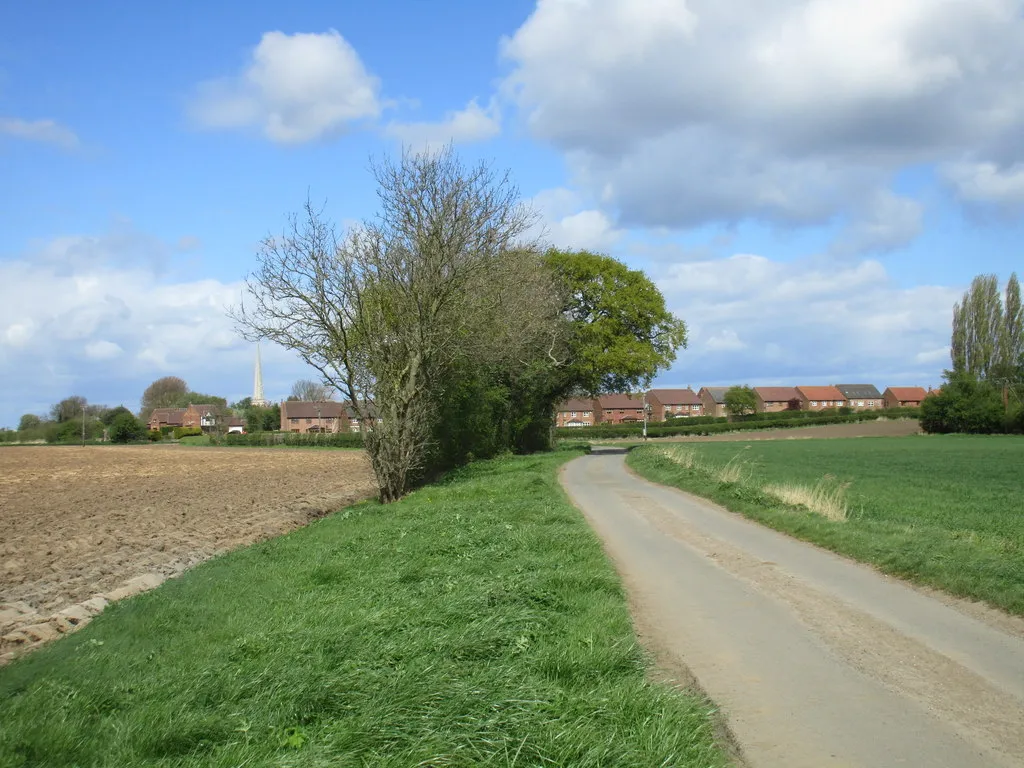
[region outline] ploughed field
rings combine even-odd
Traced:
[[[15,638],[10,634],[100,594],[125,593],[124,584],[154,583],[224,551],[293,530],[320,516],[375,493],[377,486],[365,455],[359,451],[223,448],[196,449],[177,446],[141,446],[137,447],[18,447],[0,449],[0,653],[46,638]]]

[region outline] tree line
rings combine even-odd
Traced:
[[[686,342],[686,326],[666,310],[663,296],[645,274],[600,254],[554,250],[530,235],[538,221],[506,173],[497,173],[489,164],[466,165],[449,148],[437,153],[404,153],[400,159],[372,163],[380,209],[375,217],[342,232],[309,200],[280,233],[263,241],[241,302],[231,313],[240,332],[250,341],[269,340],[295,352],[319,373],[324,383],[340,393],[367,427],[364,440],[385,502],[396,500],[416,485],[465,462],[502,453],[546,450],[552,446],[554,405],[569,395],[638,389],[648,384],[658,370],[669,366]]]
[[[1013,272],[1001,294],[997,275],[976,276],[962,298],[954,307],[951,340],[952,368],[944,372],[945,382],[939,395],[928,398],[922,405],[922,427],[930,432],[956,432],[979,433],[1024,432],[1024,307],[1017,275]]]

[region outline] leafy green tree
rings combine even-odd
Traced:
[[[180,407],[180,400],[188,394],[188,385],[182,378],[175,376],[166,376],[154,381],[144,390],[141,400],[141,408],[140,417],[144,420],[148,420],[150,414],[155,408],[174,407]]]
[[[133,415],[129,409],[122,405],[117,406],[116,408],[106,409],[98,416],[101,422],[108,427],[110,427],[115,419],[122,414],[126,414]]]
[[[724,400],[726,411],[733,416],[741,416],[752,413],[756,410],[757,401],[755,392],[750,386],[735,386],[728,389],[724,396]]]
[[[87,405],[87,399],[81,396],[72,396],[62,400],[51,407],[50,414],[52,421],[59,423],[75,420],[80,420]]]
[[[1002,399],[1000,388],[969,373],[954,373],[949,376],[940,393],[926,398],[921,405],[921,427],[929,433],[962,433],[991,434],[1006,431],[1008,425]]]
[[[18,431],[23,431],[37,428],[41,425],[42,421],[39,416],[32,414],[23,414],[19,421]]]
[[[562,375],[571,388],[594,395],[604,392],[633,391],[646,388],[658,371],[668,368],[675,359],[677,350],[687,347],[686,324],[667,310],[663,296],[653,282],[641,270],[633,270],[611,257],[586,251],[552,250],[547,252],[545,262],[556,274],[563,292],[563,314],[571,326],[568,347],[568,359]]]
[[[252,407],[252,396],[247,396],[239,401],[230,405],[230,408],[237,413],[243,414]]]
[[[975,277],[969,289],[954,307],[953,328],[951,343],[952,373],[960,375],[966,374],[981,380],[991,379],[1016,380],[1020,378],[1024,361],[1024,308],[1021,303],[1020,287],[1016,274],[1012,274],[1007,284],[1005,298],[1000,294],[997,275],[989,274]]]
[[[136,417],[125,409],[125,411],[117,414],[112,421],[109,427],[109,433],[111,441],[117,443],[127,443],[136,440],[142,439],[146,434],[146,428]]]
[[[276,404],[266,407],[250,406],[245,412],[244,416],[246,424],[246,430],[250,432],[277,431],[280,427],[280,404]]]

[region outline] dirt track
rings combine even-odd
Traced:
[[[147,446],[143,447],[35,447],[0,449],[0,636],[29,625],[98,594],[105,594],[146,573],[154,583],[218,553],[299,527],[317,516],[374,493],[376,483],[362,452],[276,449],[230,449]],[[33,643],[32,639],[6,640],[0,639],[0,655],[14,644]]]
[[[991,617],[950,597],[942,601],[864,566],[770,530],[688,494],[646,482],[625,469],[622,452],[599,451],[572,462],[564,469],[563,484],[603,539],[628,588],[638,632],[663,669],[684,682],[694,679],[723,710],[744,755],[750,765],[822,768],[829,766],[916,766],[963,768],[1024,765],[1024,621],[1010,616]]]

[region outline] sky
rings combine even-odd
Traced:
[[[272,3],[265,0],[161,3],[43,1],[0,6],[0,427],[75,393],[97,403],[138,408],[141,391],[157,377],[177,374],[195,390],[236,400],[252,393],[254,347],[240,339],[225,310],[238,301],[260,239],[279,230],[309,195],[342,227],[377,211],[370,160],[451,142],[464,160],[510,170],[523,196],[540,214],[540,231],[552,246],[599,250],[647,272],[689,328],[689,345],[655,381],[660,386],[858,383],[937,386],[948,363],[951,310],[975,274],[994,273],[1003,281],[1024,262],[1024,0],[766,0],[753,6],[739,0],[449,0],[442,4],[397,0]],[[262,348],[266,396],[277,400],[313,371],[283,348]]]

